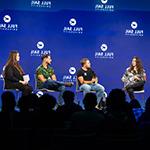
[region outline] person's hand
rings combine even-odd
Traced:
[[[134,80],[140,80],[140,78],[136,76],[134,76]]]
[[[92,83],[94,83],[98,80],[95,78],[94,78],[92,79]]]
[[[95,80],[96,79],[95,83],[98,83],[98,78],[96,76]]]
[[[28,82],[20,80],[19,82],[24,85],[28,84]]]

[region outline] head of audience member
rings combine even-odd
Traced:
[[[107,98],[106,103],[108,109],[112,109],[115,110],[120,109],[125,106],[126,101],[126,97],[125,92],[121,89],[112,89]]]
[[[148,98],[145,105],[145,111],[150,113],[150,97],[148,97]]]
[[[138,100],[134,99],[130,101],[130,104],[132,108],[141,108],[141,106]]]
[[[52,59],[50,55],[48,54],[44,54],[43,56],[42,54],[41,60],[42,58],[42,63],[44,63],[48,65],[52,63]]]
[[[62,97],[63,97],[65,105],[71,105],[74,101],[75,96],[74,92],[68,90],[64,92]]]
[[[87,69],[91,68],[91,64],[89,59],[87,58],[82,58],[80,62],[82,67]]]
[[[87,93],[84,98],[83,101],[84,106],[85,110],[91,111],[94,110],[97,104],[97,98],[95,93]]]
[[[39,99],[39,108],[40,112],[48,112],[53,110],[56,104],[56,98],[54,96],[47,94],[42,95]]]
[[[30,94],[26,96],[22,96],[19,100],[18,103],[18,107],[19,107],[21,112],[35,112],[37,110],[38,98],[36,94]]]
[[[15,97],[13,93],[9,91],[5,91],[7,92],[2,93],[1,97],[2,103],[2,112],[13,112],[15,108],[16,104]]]

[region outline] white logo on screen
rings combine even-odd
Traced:
[[[39,91],[35,94],[39,97],[43,96],[44,93],[41,91]]]
[[[69,72],[72,76],[73,75],[76,73],[76,68],[74,67],[70,67]]]
[[[40,40],[37,44],[37,48],[39,49],[43,49],[44,47],[44,43],[41,41]]]
[[[75,18],[71,18],[69,22],[69,23],[71,26],[75,26],[77,22]]]
[[[11,21],[11,17],[9,15],[5,15],[3,18],[4,22],[9,23]]]
[[[101,49],[103,52],[107,51],[108,47],[107,44],[103,44],[101,45]]]
[[[107,0],[101,0],[102,3],[105,4],[109,1]]]
[[[136,29],[138,26],[137,22],[133,21],[131,24],[131,27],[134,29]]]

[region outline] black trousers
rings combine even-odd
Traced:
[[[139,81],[139,82],[128,84],[125,88],[125,89],[127,92],[131,100],[135,99],[134,92],[134,91],[138,90],[142,90],[144,87],[145,81]]]
[[[29,84],[25,85],[24,85],[20,83],[12,83],[10,84],[11,83],[5,85],[6,90],[7,89],[20,89],[18,90],[22,91],[22,96],[24,96],[28,95],[32,93],[33,89]]]

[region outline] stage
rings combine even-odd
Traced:
[[[108,93],[114,88],[123,88],[123,84],[121,78],[127,68],[131,63],[133,56],[137,56],[141,58],[145,70],[147,75],[147,80],[144,89],[144,100],[146,100],[149,95],[150,84],[149,81],[149,74],[150,70],[149,63],[150,54],[149,52],[150,24],[149,20],[150,14],[149,2],[145,0],[137,3],[135,0],[127,1],[100,0],[102,1],[94,0],[95,1],[87,0],[75,0],[70,2],[66,0],[44,1],[26,0],[26,2],[3,0],[0,3],[0,74],[2,71],[11,50],[18,50],[21,58],[20,63],[26,74],[30,74],[30,83],[33,88],[35,87],[35,81],[34,76],[36,69],[41,63],[41,55],[46,54],[50,54],[52,58],[52,66],[59,81],[70,82],[76,82],[76,72],[81,67],[80,62],[81,58],[86,57],[90,59],[92,67],[99,79],[99,83],[103,85]],[[141,101],[142,106],[144,107],[142,94],[137,94],[137,98]],[[1,79],[0,88],[0,95],[3,91],[3,82]],[[68,89],[75,91],[76,87],[74,86]],[[81,93],[77,99],[82,99],[82,93]]]

